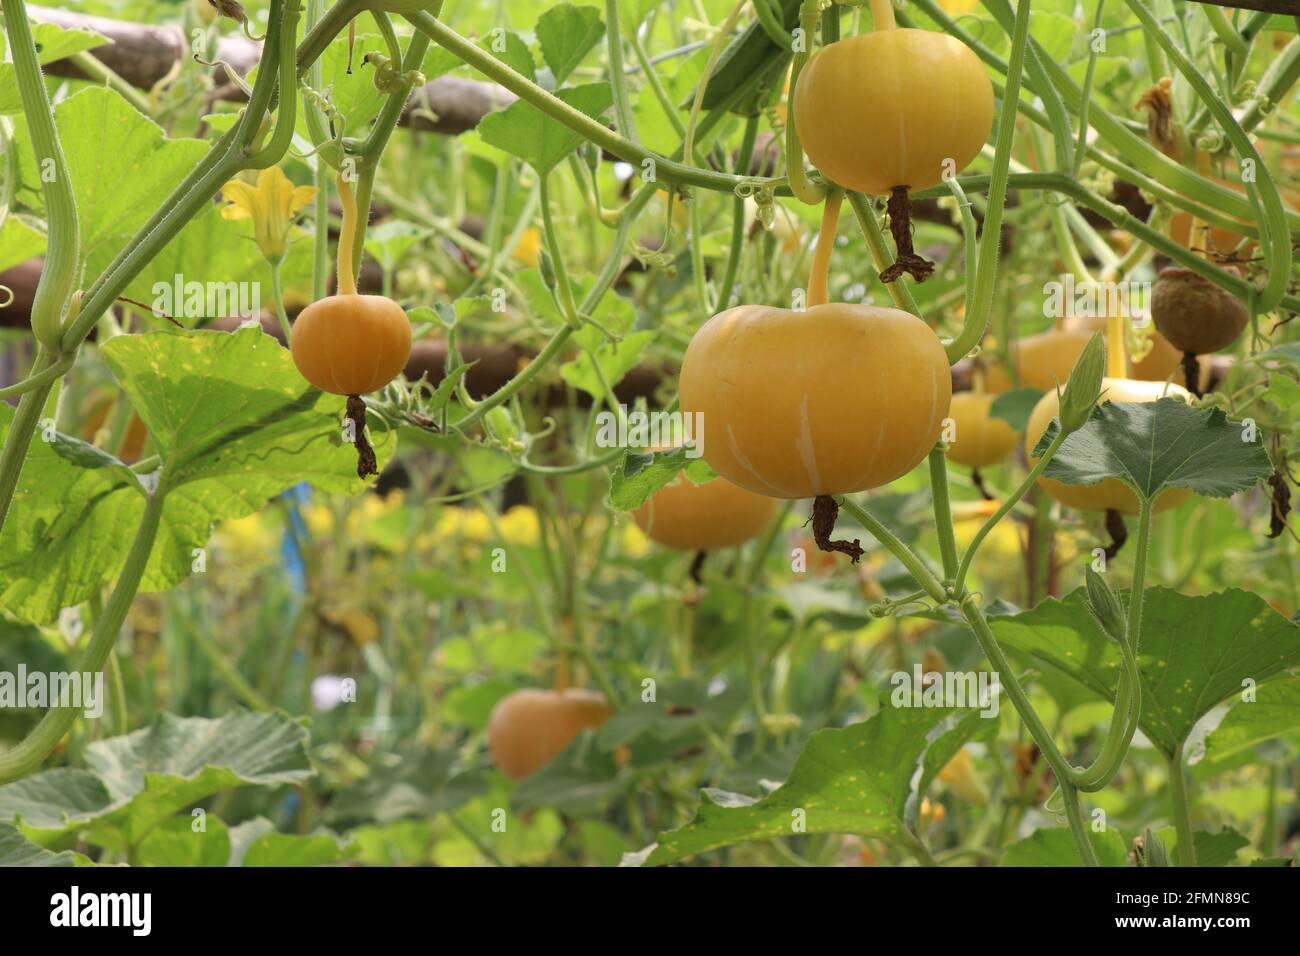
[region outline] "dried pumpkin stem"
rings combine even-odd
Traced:
[[[897,249],[896,261],[880,274],[881,281],[887,283],[895,281],[904,274],[911,275],[916,282],[922,282],[934,272],[934,263],[915,253],[913,246],[909,186],[894,186],[887,202],[887,210],[890,220],[890,230]]]
[[[1201,377],[1197,354],[1186,350],[1182,355],[1181,364],[1187,389],[1198,398],[1202,397],[1204,393],[1201,387]]]
[[[850,542],[846,540],[832,540],[839,511],[839,507],[834,498],[828,495],[819,495],[814,500],[811,522],[815,542],[821,551],[845,553],[855,565],[866,552],[860,545],[860,539],[854,539]]]
[[[353,443],[357,451],[358,457],[357,471],[358,477],[364,480],[369,476],[378,474],[376,455],[366,436],[366,413],[364,401],[358,395],[350,395],[347,400],[346,417],[353,423],[354,429]]]
[[[1105,555],[1108,560],[1114,559],[1127,540],[1128,536],[1126,525],[1120,512],[1115,509],[1107,509],[1105,513],[1105,528],[1111,538],[1111,542],[1105,549]]]

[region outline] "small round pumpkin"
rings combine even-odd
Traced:
[[[697,331],[684,356],[678,391],[683,412],[703,414],[703,456],[721,476],[756,494],[789,499],[858,492],[889,483],[921,463],[937,440],[952,397],[948,359],[937,335],[920,318],[898,309],[830,302],[799,311],[756,305],[738,306],[714,316]]]
[[[341,294],[321,299],[306,307],[292,326],[291,347],[293,359],[301,374],[314,386],[332,394],[359,396],[378,390],[393,380],[405,367],[411,348],[411,327],[405,311],[393,300],[377,295]]]
[[[1020,436],[1005,420],[991,417],[990,410],[996,395],[966,391],[952,394],[949,415],[954,425],[954,436],[947,449],[948,458],[958,464],[973,468],[982,468],[1001,462],[1019,444]]]
[[[683,475],[678,475],[674,481],[657,492],[633,513],[635,522],[648,537],[666,547],[679,550],[704,551],[739,545],[760,535],[771,523],[777,508],[776,499],[751,492],[721,477],[697,485]]]
[[[994,109],[993,89],[987,71],[975,53],[961,41],[944,33],[905,28],[880,30],[840,40],[818,49],[799,74],[794,95],[796,130],[810,161],[832,181],[849,189],[881,196],[900,186],[916,191],[939,185],[948,166],[956,175],[978,155],[991,132]]]
[[[1099,512],[1113,509],[1125,514],[1136,514],[1139,510],[1139,502],[1135,493],[1117,478],[1107,478],[1093,485],[1077,485],[1067,484],[1041,476],[1037,482],[1053,499],[1078,510]],[[1165,396],[1191,401],[1193,395],[1180,385],[1108,377],[1103,379],[1101,401],[1137,403],[1153,402]],[[1025,433],[1025,449],[1033,462],[1032,452],[1048,426],[1060,414],[1056,391],[1048,391],[1040,400],[1031,414]],[[1153,504],[1153,511],[1162,511],[1178,504],[1192,494],[1188,488],[1171,488],[1160,494]]]
[[[584,729],[600,727],[612,713],[603,695],[592,691],[571,688],[563,690],[524,689],[502,697],[491,711],[488,723],[488,746],[494,761],[503,774],[514,780],[520,780],[538,771],[569,745]]]

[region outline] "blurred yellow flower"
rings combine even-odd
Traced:
[[[222,209],[222,217],[228,220],[252,219],[254,226],[254,238],[265,259],[273,264],[281,261],[287,252],[289,236],[295,213],[313,200],[317,191],[313,186],[295,186],[277,165],[259,171],[256,188],[240,180],[230,180],[222,189],[223,196],[229,204]]]
[[[434,541],[441,542],[457,539],[477,543],[484,543],[490,540],[492,535],[491,526],[486,515],[481,510],[459,507],[448,507],[440,513],[434,527]]]
[[[973,12],[979,4],[979,0],[939,0],[939,6],[947,13],[955,16],[968,14]]]
[[[507,542],[523,546],[533,546],[538,542],[540,535],[540,524],[535,510],[529,506],[517,505],[507,510],[500,518],[501,533]]]
[[[539,264],[542,241],[541,232],[536,227],[528,227],[520,234],[520,238],[512,253],[512,257],[517,261],[531,268],[537,268]]]
[[[330,535],[334,527],[334,517],[332,512],[327,506],[319,504],[310,504],[301,508],[301,514],[308,530],[312,536],[318,538]]]
[[[631,557],[636,558],[642,557],[649,553],[651,548],[649,539],[634,522],[627,521],[619,529],[619,546],[621,551]]]

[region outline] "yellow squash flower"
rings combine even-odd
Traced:
[[[277,165],[259,171],[256,188],[240,180],[232,180],[223,187],[223,195],[229,204],[221,210],[223,218],[230,220],[252,219],[254,225],[254,239],[265,258],[272,263],[279,263],[287,252],[288,240],[295,213],[313,201],[317,191],[315,187],[294,185]]]

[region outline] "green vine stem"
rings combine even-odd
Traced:
[[[63,317],[73,293],[80,264],[80,237],[78,212],[71,179],[39,61],[24,0],[4,0],[5,26],[22,104],[40,173],[41,189],[47,209],[48,243],[44,261],[31,309],[31,327],[39,343],[56,355],[60,354]]]
[[[909,572],[930,598],[942,604],[949,600],[948,592],[923,559],[869,512],[844,496],[834,496],[835,503],[847,512],[880,543],[890,551]]]
[[[77,671],[95,674],[102,670],[116,641],[144,574],[161,521],[167,490],[165,477],[161,477],[157,488],[149,495],[136,535],[110,598],[96,624],[90,641],[78,664]],[[0,755],[0,784],[20,779],[38,768],[76,721],[79,708],[50,708],[31,732],[18,744]]]
[[[753,177],[741,177],[693,166],[671,159],[630,141],[545,90],[427,13],[419,12],[406,18],[422,33],[469,65],[602,149],[622,160],[638,166],[646,159],[653,161],[657,179],[670,184],[696,186],[731,192],[737,185],[755,183]],[[760,180],[764,183],[776,183],[780,180]]]
[[[950,364],[954,364],[970,352],[984,336],[992,310],[1001,236],[1001,224],[1006,200],[1010,159],[1014,136],[1021,80],[1028,46],[1031,0],[1020,0],[1016,9],[1006,86],[999,114],[992,175],[989,185],[987,207],[979,244],[976,276],[972,301],[967,302],[962,330],[955,339],[944,345]]]
[[[1176,748],[1169,762],[1169,788],[1177,835],[1177,842],[1175,848],[1175,859],[1180,867],[1193,867],[1197,866],[1194,838],[1190,820],[1190,805],[1185,766],[1184,747],[1181,742]]]
[[[1252,205],[1262,206],[1262,210],[1256,209],[1262,227],[1260,241],[1268,267],[1266,283],[1253,303],[1253,308],[1260,313],[1276,307],[1286,292],[1290,279],[1291,249],[1284,208],[1275,183],[1247,133],[1241,128],[1232,112],[1186,54],[1160,26],[1158,21],[1142,0],[1125,0],[1145,28],[1145,33],[1153,37],[1209,110],[1236,151],[1240,162],[1253,161],[1256,172],[1255,187],[1247,192]],[[1254,298],[1255,289],[1251,284],[1248,299]]]
[[[608,65],[617,127],[618,131],[634,143],[639,143],[632,114],[623,61],[623,41],[618,0],[606,0],[605,5],[606,32]]]
[[[813,205],[821,203],[825,196],[825,186],[811,181],[808,177],[803,164],[803,152],[795,120],[795,98],[799,77],[811,54],[806,47],[816,33],[820,12],[818,0],[804,0],[800,8],[799,19],[805,49],[795,53],[791,69],[789,91],[787,97],[787,112],[785,136],[786,167],[791,191],[795,197],[806,204]]]
[[[582,319],[575,302],[571,286],[554,222],[549,193],[550,172],[541,172],[539,176],[540,201],[544,240],[554,273],[556,289],[555,294],[566,322],[571,329],[576,331],[582,324]]]
[[[718,312],[725,311],[730,305],[744,243],[745,221],[745,202],[742,196],[732,196],[732,227],[729,250],[715,307]],[[738,155],[737,171],[742,175],[751,171],[753,160],[753,151],[757,136],[758,115],[747,118]],[[755,0],[760,5],[764,0]]]
[[[43,366],[43,370],[32,374],[25,380],[0,389],[0,400],[24,395],[31,391],[48,385],[66,373],[74,365],[72,356],[67,356],[51,365],[44,357],[44,350],[42,346],[41,353],[34,363],[33,368]]]
[[[298,0],[292,0],[286,4],[278,38],[278,65],[279,73],[277,114],[273,133],[267,144],[248,159],[248,168],[264,168],[275,164],[288,150],[294,134],[297,99],[297,81],[295,56],[296,28],[300,7]]]
[[[947,581],[954,580],[958,567],[958,560],[950,501],[949,487],[946,463],[946,450],[941,441],[929,452],[928,459],[933,508],[944,576]]]

